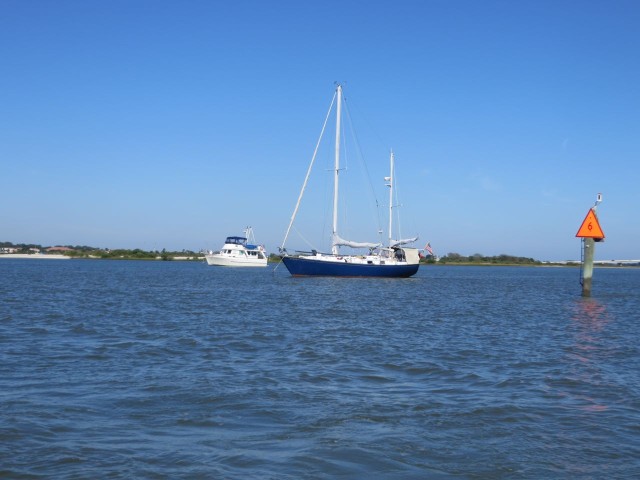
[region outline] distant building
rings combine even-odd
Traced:
[[[73,251],[73,249],[68,247],[60,246],[53,246],[55,247],[50,247],[45,250],[48,252],[68,252]]]

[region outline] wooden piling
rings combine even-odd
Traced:
[[[593,271],[593,267],[595,254],[595,240],[592,238],[584,238],[583,243],[583,252],[582,297],[591,297],[591,291]]]

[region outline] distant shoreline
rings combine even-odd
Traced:
[[[160,256],[153,258],[141,258],[124,256],[118,257],[103,258],[96,256],[71,256],[60,254],[0,254],[0,258],[11,259],[57,260],[85,260],[89,259],[110,260],[133,260],[156,261],[160,261],[165,260]],[[206,257],[182,256],[176,256],[165,259],[171,261],[204,261]]]
[[[579,268],[582,266],[581,262],[544,262],[527,264],[511,263],[484,263],[462,262],[446,262],[444,263],[428,263],[427,265],[436,267],[449,266],[467,266],[490,267],[506,266],[517,267],[535,267],[558,268]],[[624,263],[625,261],[621,263],[604,261],[594,261],[594,268],[636,268],[640,267],[640,262],[634,260],[632,263]]]
[[[0,259],[4,258],[23,259],[53,260],[68,260],[72,258],[61,254],[0,254]]]

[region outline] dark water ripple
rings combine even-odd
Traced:
[[[493,267],[432,267],[407,280],[293,279],[283,269],[254,272],[220,269],[193,263],[84,261],[48,262],[3,260],[0,264],[0,478],[463,478],[634,478],[640,476],[640,269],[596,269],[592,299],[581,299],[576,269]]]

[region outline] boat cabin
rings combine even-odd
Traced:
[[[227,237],[225,241],[225,244],[229,244],[244,245],[246,244],[247,238],[246,237],[232,236],[231,237]]]

